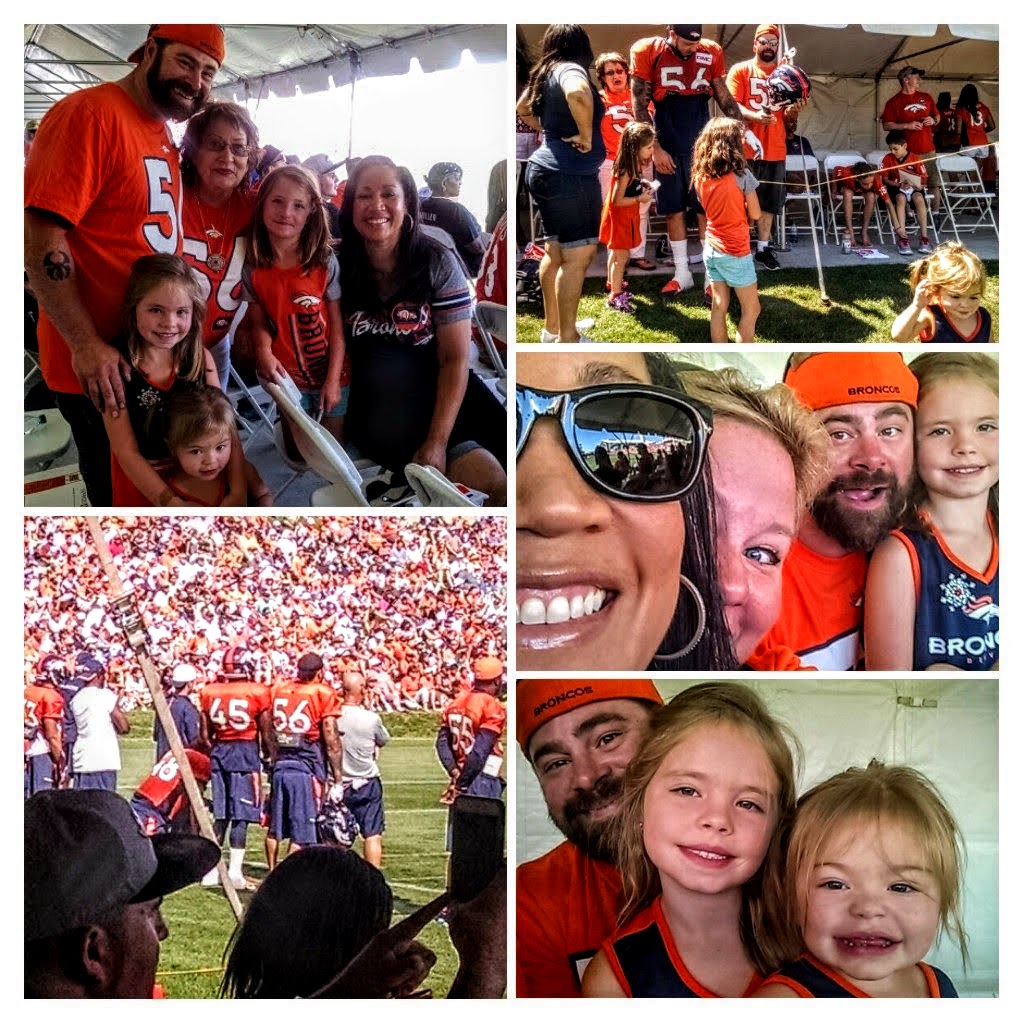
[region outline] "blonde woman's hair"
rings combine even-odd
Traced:
[[[997,359],[979,352],[943,351],[927,351],[907,364],[919,383],[918,405],[938,384],[952,380],[974,380],[991,390],[998,400],[999,393],[999,369]],[[902,528],[919,531],[930,532],[918,515],[918,511],[927,498],[927,492],[919,477],[915,475],[907,507],[901,519]],[[999,491],[997,482],[990,490],[988,506],[997,528],[999,515]]]
[[[625,174],[635,179],[641,175],[643,167],[639,154],[644,147],[654,142],[656,137],[654,127],[644,122],[632,121],[626,125],[621,135],[619,149],[612,167],[612,174],[616,177]]]
[[[304,188],[310,209],[299,239],[299,259],[303,272],[307,272],[317,266],[326,266],[332,251],[330,231],[317,179],[304,167],[286,164],[271,171],[260,183],[253,219],[253,225],[249,243],[249,253],[256,266],[271,266],[273,262],[273,250],[263,217],[265,207],[275,185],[282,181],[289,181]]]
[[[816,496],[829,475],[830,442],[828,432],[816,414],[804,407],[785,384],[779,383],[764,388],[756,386],[733,367],[716,371],[706,370],[684,371],[681,375],[685,392],[709,404],[716,420],[726,419],[756,427],[780,443],[792,461],[796,480],[798,512],[804,510]]]
[[[921,772],[906,766],[887,766],[874,758],[865,769],[852,767],[812,788],[800,798],[792,825],[787,834],[782,858],[772,863],[765,884],[769,912],[783,930],[784,960],[796,959],[803,950],[802,931],[806,918],[810,881],[816,864],[820,864],[831,842],[845,827],[861,831],[874,825],[885,835],[900,827],[918,844],[926,869],[934,876],[939,888],[939,919],[942,930],[958,943],[964,965],[967,960],[967,938],[961,915],[961,892],[964,866],[963,841],[958,825],[936,787]]]
[[[936,247],[931,254],[910,265],[910,284],[913,291],[923,279],[935,287],[966,294],[977,291],[984,297],[987,280],[987,274],[983,263],[979,257],[959,242],[946,242]]]
[[[743,148],[745,128],[741,122],[725,117],[716,117],[708,121],[697,138],[694,148],[692,165],[691,182],[696,183],[698,179],[720,178],[729,173],[741,173],[747,166]]]
[[[183,289],[191,306],[191,324],[189,332],[173,349],[176,360],[176,375],[178,379],[194,382],[202,381],[205,371],[205,355],[202,337],[206,313],[206,305],[198,282],[190,267],[181,257],[168,254],[154,254],[138,258],[132,265],[122,305],[122,318],[125,331],[130,362],[137,368],[145,350],[145,344],[139,334],[137,324],[137,308],[151,291],[165,284],[175,285]]]
[[[623,924],[661,893],[660,875],[645,850],[643,831],[643,810],[647,788],[663,761],[691,729],[711,724],[727,724],[746,729],[761,745],[774,770],[778,785],[775,827],[761,868],[744,886],[740,926],[745,948],[758,969],[765,973],[781,952],[780,939],[771,918],[766,914],[761,881],[767,866],[780,855],[782,835],[796,803],[794,752],[799,756],[800,746],[789,730],[774,718],[752,688],[733,682],[707,682],[690,687],[653,712],[649,735],[624,777],[623,792],[612,832],[615,837],[616,860],[622,874],[625,902],[618,921]]]

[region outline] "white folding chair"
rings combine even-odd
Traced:
[[[941,215],[937,230],[953,233],[959,242],[961,232],[974,233],[981,227],[991,227],[998,239],[998,227],[992,208],[992,202],[997,196],[985,188],[976,161],[970,156],[962,154],[939,155],[936,165],[941,204]]]
[[[506,346],[507,324],[507,307],[487,300],[479,300],[474,303],[473,318],[478,334],[482,341],[488,358],[499,379],[496,383],[498,391],[503,396],[507,391],[507,371],[503,355],[495,343],[495,339]]]
[[[863,154],[855,151],[831,152],[823,159],[823,167],[825,180],[822,184],[826,192],[828,204],[828,215],[832,228],[836,244],[840,244],[840,223],[839,219],[842,213],[843,203],[842,196],[835,187],[835,171],[841,167],[851,167],[856,163],[865,161]],[[859,197],[854,195],[855,202],[862,201]],[[841,230],[845,231],[845,223]]]
[[[277,406],[282,419],[288,423],[293,441],[304,463],[297,463],[286,454],[280,425],[274,436],[282,456],[289,466],[300,471],[312,471],[325,480],[326,486],[313,491],[311,501],[314,506],[363,507],[392,507],[421,504],[436,507],[464,506],[478,504],[473,498],[478,492],[463,493],[442,475],[421,474],[420,490],[413,484],[407,466],[406,473],[412,493],[404,486],[386,488],[372,498],[368,497],[370,484],[386,479],[378,467],[366,462],[361,469],[332,434],[308,415],[301,406],[301,396],[294,382],[287,376],[281,383],[264,382],[263,386]],[[290,480],[275,496],[275,503],[291,482]]]
[[[873,150],[866,154],[866,159],[868,163],[877,168],[881,168],[882,160],[889,150]]]
[[[823,210],[817,158],[808,154],[788,154],[785,161],[787,183],[791,174],[798,176],[793,186],[800,190],[791,193],[787,190],[779,223],[780,238],[784,240],[788,237],[787,233],[806,234],[820,230],[822,242],[826,241],[826,225]],[[789,210],[792,203],[796,211],[804,213],[795,224],[789,221]]]

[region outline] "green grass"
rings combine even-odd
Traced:
[[[824,267],[824,280],[830,306],[822,303],[816,269],[785,269],[759,278],[759,294],[762,310],[757,322],[755,342],[768,343],[849,343],[890,341],[890,328],[897,315],[910,303],[911,294],[907,264]],[[599,342],[690,344],[709,343],[709,311],[703,302],[703,275],[697,275],[697,286],[672,300],[663,300],[658,293],[668,275],[633,276],[629,282],[637,313],[633,316],[611,311],[606,305],[602,278],[588,278],[577,315],[596,318],[596,325],[588,331],[588,337]],[[544,320],[541,305],[519,305],[516,318],[516,339],[520,344],[538,341]],[[992,315],[992,338],[999,339],[999,261],[985,261],[988,282],[984,304]],[[734,297],[730,313],[730,336],[734,336],[739,307]]]
[[[437,802],[447,780],[433,750],[438,720],[435,714],[383,715],[393,740],[381,751],[380,763],[384,786],[386,821],[383,870],[395,896],[395,920],[401,919],[445,889],[446,855],[444,851],[446,810]],[[220,983],[222,954],[234,927],[234,917],[221,890],[192,886],[166,898],[163,910],[171,936],[163,943],[157,978],[170,998],[216,998]],[[153,764],[152,713],[138,710],[131,715],[132,732],[121,738],[122,763],[119,791],[128,799],[137,783],[145,777]],[[426,983],[438,997],[446,993],[459,966],[444,927],[432,922],[419,937],[439,958]],[[258,881],[265,876],[264,828],[249,826],[245,873]],[[244,906],[250,894],[240,893]]]

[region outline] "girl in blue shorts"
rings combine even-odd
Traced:
[[[741,123],[730,118],[718,117],[709,121],[695,143],[692,171],[693,186],[707,217],[704,250],[704,262],[712,291],[711,342],[729,342],[726,319],[732,289],[740,302],[741,312],[735,340],[740,342],[754,341],[756,321],[760,311],[755,270],[750,244],[750,224],[758,219],[761,212],[756,193],[757,181],[747,167],[743,147],[744,128]]]

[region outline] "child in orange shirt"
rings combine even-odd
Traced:
[[[651,183],[642,178],[642,170],[652,160],[655,142],[655,131],[648,123],[635,121],[628,123],[621,134],[619,150],[612,167],[613,181],[606,200],[600,227],[599,238],[609,249],[608,307],[622,312],[633,313],[635,309],[630,301],[623,280],[630,253],[640,240],[641,209],[651,203],[654,193]]]
[[[750,245],[750,223],[758,221],[761,211],[756,192],[758,182],[747,167],[743,145],[745,131],[741,122],[725,117],[710,120],[700,134],[695,145],[692,168],[693,185],[707,218],[704,249],[704,262],[712,291],[711,342],[729,341],[726,319],[732,289],[736,294],[742,308],[735,341],[753,342],[757,318],[760,312],[756,273]]]

